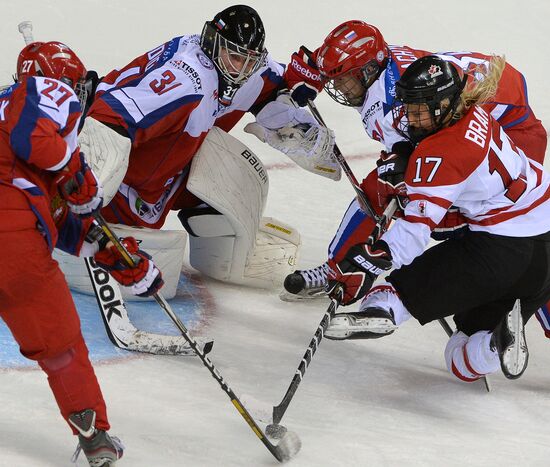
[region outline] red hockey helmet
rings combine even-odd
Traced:
[[[76,54],[67,46],[62,43],[53,41],[51,42],[35,42],[28,45],[20,52],[17,62],[17,78],[19,79],[25,76],[42,76],[56,79],[65,83],[72,87],[75,91],[82,103],[86,98],[86,90],[85,86],[87,70]]]
[[[368,88],[378,76],[386,62],[388,57],[387,45],[380,31],[375,27],[359,20],[352,20],[341,24],[337,27],[326,37],[322,46],[318,49],[317,64],[322,75],[326,79],[325,90],[334,100],[344,105],[357,106],[362,104]]]

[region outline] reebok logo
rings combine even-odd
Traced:
[[[123,313],[117,307],[124,307],[120,300],[116,299],[116,293],[109,283],[109,274],[97,266],[96,262],[90,259],[90,264],[92,268],[93,278],[95,283],[98,288],[98,295],[101,302],[101,305],[106,315],[108,321],[110,322],[113,314],[121,318]]]
[[[303,66],[294,59],[292,59],[291,64],[294,69],[303,76],[307,78],[311,79],[314,81],[321,81],[321,79],[320,74],[316,74],[312,73],[309,69]]]
[[[354,261],[365,270],[372,273],[376,275],[381,275],[384,271],[384,270],[374,265],[369,261],[364,258],[364,257],[360,255],[356,255],[354,258]]]

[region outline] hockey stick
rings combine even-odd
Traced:
[[[114,345],[125,350],[162,355],[195,355],[195,353],[183,337],[157,334],[141,330],[135,327],[129,319],[127,309],[118,284],[109,274],[95,264],[92,258],[84,258],[85,263],[106,331],[109,338]],[[214,341],[202,338],[197,338],[205,353],[210,353]]]
[[[159,293],[155,293],[154,297],[157,302],[174,323],[193,350],[210,372],[212,376],[226,393],[237,410],[252,430],[265,446],[278,461],[284,462],[292,458],[301,449],[301,442],[298,436],[292,432],[287,432],[277,445],[272,444],[233,391],[225,381],[214,365],[197,344],[195,340],[164,298]],[[99,214],[96,219],[103,230],[119,251],[128,265],[135,266],[136,262],[121,243],[101,215]]]
[[[356,193],[358,201],[363,211],[370,217],[377,222],[380,216],[376,213],[367,198],[350,167],[336,143],[334,143],[334,156],[352,185]],[[313,101],[308,100],[308,107],[315,118],[323,127],[327,128],[325,123],[316,106]]]
[[[332,298],[330,304],[317,328],[315,333],[306,350],[291,382],[286,392],[279,405],[273,407],[273,424],[266,426],[266,433],[274,438],[284,433],[284,428],[279,424],[300,384],[311,361],[320,343],[329,324],[337,310],[342,298],[343,292],[343,288],[339,288],[335,291],[337,296]],[[368,241],[371,245],[385,231],[397,207],[397,200],[393,198],[378,221]]]
[[[451,337],[454,333],[451,327],[445,318],[442,318],[438,320],[438,321],[448,336],[449,337]],[[491,390],[490,382],[487,376],[486,375],[482,377],[487,392],[490,392]]]

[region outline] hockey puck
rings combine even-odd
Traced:
[[[266,426],[266,435],[274,439],[281,439],[287,433],[287,429],[285,426],[277,424],[270,424]]]
[[[275,448],[278,454],[279,458],[282,462],[286,462],[296,455],[300,451],[302,443],[300,439],[297,434],[291,431],[287,431],[284,435],[280,441]]]

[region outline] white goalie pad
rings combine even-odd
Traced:
[[[82,129],[79,135],[78,140],[79,145],[87,161],[103,186],[104,194],[104,200],[103,204],[107,205],[116,193],[125,175],[127,170],[131,145],[130,139],[119,134],[107,126],[92,118],[86,118]]]
[[[208,276],[226,282],[264,288],[280,287],[284,277],[291,271],[299,252],[300,236],[293,228],[274,219],[262,217],[268,190],[268,176],[260,160],[242,143],[216,127],[210,131],[193,160],[187,185],[187,189],[221,214],[200,214],[189,217],[187,221],[194,234],[190,236],[190,262],[193,267]]]
[[[158,230],[118,225],[112,225],[113,232],[120,238],[130,236],[136,237],[140,248],[152,256],[153,260],[162,273],[165,284],[161,290],[164,297],[169,299],[175,296],[183,263],[187,234],[182,230]],[[88,294],[93,294],[93,289],[83,259],[63,252],[56,249],[53,257],[58,261],[61,268],[71,289]],[[121,286],[122,295],[125,300],[153,300],[152,297],[142,298],[132,295],[126,288]]]

